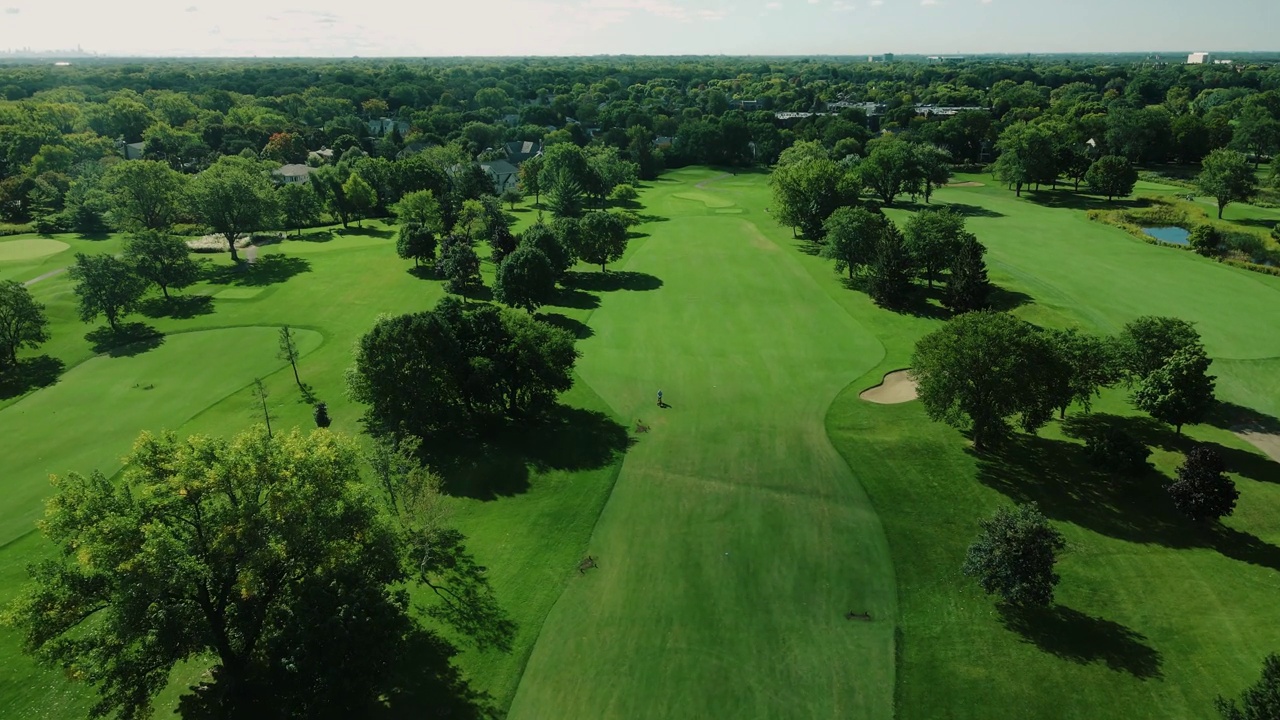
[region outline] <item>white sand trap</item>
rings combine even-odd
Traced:
[[[886,375],[881,384],[868,389],[862,392],[859,397],[866,401],[879,404],[898,404],[912,401],[917,398],[916,384],[909,370],[899,370]]]
[[[986,185],[982,182],[972,181],[950,183],[945,186],[948,187],[959,188],[968,187],[982,187]]]
[[[1236,429],[1235,434],[1253,445],[1275,461],[1280,462],[1280,435],[1248,429]]]

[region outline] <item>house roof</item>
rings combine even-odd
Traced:
[[[287,164],[276,170],[275,174],[285,177],[307,177],[315,169],[306,165],[298,164]]]
[[[481,168],[496,175],[505,175],[518,173],[518,169],[510,163],[504,160],[495,160],[482,163],[479,164]]]

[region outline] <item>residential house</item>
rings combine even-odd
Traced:
[[[309,182],[309,175],[315,169],[307,165],[297,164],[287,164],[272,172],[275,180],[281,184],[303,184]]]
[[[509,189],[517,186],[519,177],[519,171],[517,167],[505,160],[494,160],[480,163],[480,166],[493,181],[496,194],[500,194]]]
[[[410,129],[410,122],[384,117],[377,119],[368,121],[367,123],[370,133],[375,136],[382,136],[388,134],[394,129],[398,131],[401,137],[407,135]]]
[[[527,141],[507,142],[504,147],[504,151],[506,156],[506,161],[514,165],[518,166],[527,160],[542,154],[543,149],[541,142]]]
[[[674,143],[673,138],[668,136],[659,136],[654,139],[653,144],[656,147],[664,150],[672,147]]]
[[[121,139],[117,139],[116,144],[117,152],[121,153],[126,160],[136,160],[143,159],[145,148],[145,142],[126,143]]]
[[[308,156],[308,160],[315,160],[322,163],[332,162],[334,158],[334,151],[326,147],[323,147],[319,150],[311,151]]]

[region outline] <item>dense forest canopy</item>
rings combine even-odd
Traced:
[[[1005,130],[1024,122],[1138,163],[1198,161],[1215,148],[1232,147],[1258,159],[1275,153],[1280,141],[1280,67],[1264,57],[1227,64],[1186,65],[1140,58],[994,58],[872,62],[825,58],[647,58],[363,60],[78,60],[70,66],[13,62],[0,67],[0,219],[12,223],[40,222],[45,230],[88,230],[121,226],[104,197],[103,177],[113,164],[137,157],[164,162],[181,175],[197,175],[223,155],[241,155],[273,164],[345,164],[342,180],[355,171],[378,192],[374,214],[382,214],[406,192],[428,189],[447,197],[459,166],[512,158],[507,143],[534,143],[536,150],[559,143],[616,149],[622,159],[637,164],[642,179],[666,168],[698,163],[729,165],[773,164],[785,149],[800,141],[819,141],[836,160],[864,157],[868,142],[885,131],[942,148],[957,165],[994,162]]]

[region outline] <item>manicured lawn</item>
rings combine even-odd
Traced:
[[[64,234],[53,237],[26,234],[0,238],[0,280],[28,281],[50,272],[67,267],[74,263],[74,254],[81,253],[92,255],[106,253],[119,253],[123,245],[122,236],[114,234],[104,236],[100,239],[89,239],[75,234]]]
[[[1212,696],[1235,693],[1254,678],[1263,653],[1280,649],[1280,630],[1270,621],[1280,577],[1280,468],[1220,427],[1191,426],[1189,436],[1221,445],[1243,493],[1238,511],[1220,531],[1191,528],[1171,512],[1158,475],[1132,480],[1101,476],[1083,463],[1068,421],[993,457],[974,457],[960,433],[927,420],[919,403],[879,406],[857,398],[888,371],[908,366],[914,341],[943,322],[935,305],[909,316],[878,309],[769,216],[767,175],[692,169],[671,173],[642,189],[643,213],[663,219],[640,226],[628,254],[605,275],[584,265],[545,315],[581,336],[578,378],[556,431],[520,428],[444,469],[456,521],[519,628],[511,652],[465,650],[457,660],[474,685],[514,718],[845,717],[868,718],[1212,718]],[[51,471],[114,471],[141,429],[230,434],[262,419],[249,383],[263,377],[275,427],[311,426],[311,407],[274,351],[277,327],[293,325],[303,337],[302,381],[329,406],[336,431],[358,433],[360,410],[342,392],[352,344],[382,314],[426,310],[443,295],[439,282],[416,279],[395,255],[391,227],[371,222],[345,232],[322,232],[264,248],[255,267],[233,272],[224,256],[208,256],[213,278],[185,291],[190,300],[127,318],[163,335],[163,341],[112,356],[95,327],[78,321],[68,278],[52,276],[31,288],[51,312],[53,340],[38,351],[66,365],[56,385],[0,400],[5,462],[0,480],[0,603],[16,593],[26,563],[48,552],[33,528]],[[1000,305],[1038,324],[1112,333],[1140,313],[1195,319],[1213,358],[1221,398],[1272,416],[1280,414],[1279,279],[1235,269],[1181,251],[1151,246],[1084,216],[1102,201],[1045,192],[1022,198],[992,184],[939,190],[934,204],[956,206],[986,246]],[[958,570],[977,523],[1001,504],[1034,500],[1068,537],[1056,612],[1042,617],[1005,617]],[[83,716],[89,694],[18,654],[16,635],[0,632],[0,716],[55,718]],[[74,251],[119,252],[119,242],[57,237],[69,250],[31,258],[42,243],[0,248],[0,276],[25,280],[69,263]],[[1119,389],[1096,404],[1152,444],[1157,469],[1171,475],[1188,441],[1133,414]],[[183,667],[159,704],[162,716],[200,668]],[[1234,205],[1230,221],[1266,220],[1276,212]],[[600,566],[580,575],[577,561],[590,554]],[[536,217],[521,207],[517,231]],[[870,613],[871,621],[846,620],[849,611]],[[898,222],[917,208],[889,209]],[[624,429],[632,446],[614,453]]]

